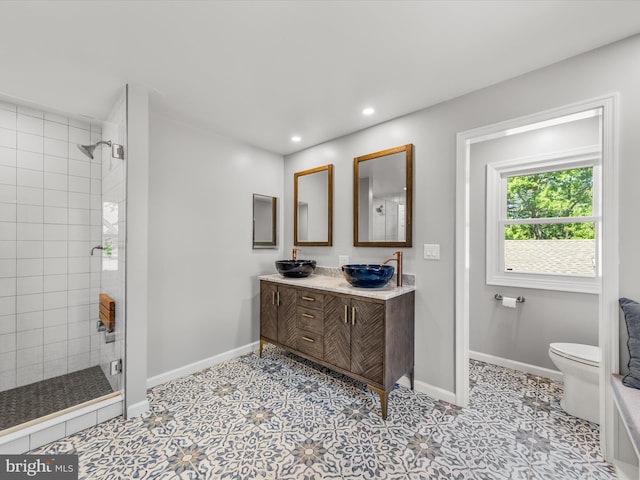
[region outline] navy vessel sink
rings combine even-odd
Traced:
[[[385,286],[394,274],[395,268],[389,265],[369,264],[350,264],[342,266],[343,275],[348,282],[354,287],[369,288],[375,288]]]
[[[316,260],[279,260],[275,262],[276,268],[279,273],[285,277],[296,278],[302,278],[307,277],[312,274],[316,267]]]

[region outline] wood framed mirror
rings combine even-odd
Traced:
[[[277,248],[277,198],[258,194],[253,194],[253,249]]]
[[[354,211],[354,246],[383,247],[412,247],[412,198],[413,144],[389,149],[354,158],[354,195],[353,199]]]
[[[294,246],[332,246],[333,205],[333,164],[327,165],[303,171],[294,174]]]

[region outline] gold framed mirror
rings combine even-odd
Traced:
[[[412,198],[413,144],[385,150],[354,158],[354,195],[353,199],[354,211],[354,246],[377,247],[412,247]]]
[[[294,174],[294,246],[332,246],[333,205],[333,164],[327,165],[295,173]]]
[[[277,198],[269,196],[257,194],[253,194],[253,249],[277,248]]]

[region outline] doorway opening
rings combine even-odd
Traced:
[[[590,111],[601,112],[601,133],[602,143],[600,169],[602,190],[594,193],[602,198],[599,218],[595,220],[600,242],[594,253],[594,261],[599,277],[594,281],[590,278],[592,294],[597,294],[597,336],[602,355],[600,374],[600,413],[601,447],[605,456],[613,452],[614,428],[613,415],[614,411],[613,400],[606,386],[612,373],[618,371],[618,268],[617,157],[615,128],[617,96],[611,95],[459,133],[457,137],[456,258],[456,404],[466,406],[469,398],[470,317],[471,279],[471,226],[474,201],[472,197],[471,178],[472,166],[472,146],[477,143],[499,138],[540,126],[544,122],[553,123],[562,118]],[[506,274],[510,283],[493,283],[492,288],[501,285],[532,287],[518,282],[522,281],[522,275],[513,275],[500,269],[504,267],[504,250],[498,249],[498,257],[491,260],[488,252],[486,258],[498,267],[494,272],[499,277]],[[565,291],[577,292],[575,285],[566,287]],[[540,275],[528,275],[529,279],[540,280]],[[544,279],[535,288],[544,288]],[[511,223],[526,223],[525,219]],[[504,243],[504,231],[500,240]],[[506,225],[498,223],[502,229]],[[491,269],[487,268],[487,278]]]

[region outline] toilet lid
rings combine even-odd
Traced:
[[[550,350],[556,354],[575,361],[597,367],[599,366],[601,359],[601,352],[599,347],[590,345],[570,343],[550,343]]]

